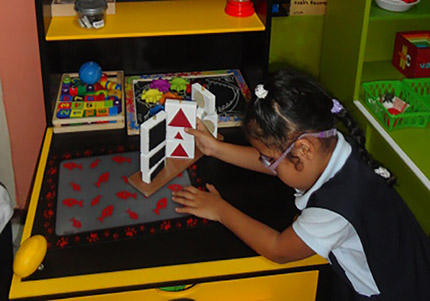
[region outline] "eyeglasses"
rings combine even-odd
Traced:
[[[300,139],[304,137],[309,136],[320,138],[327,138],[336,135],[337,131],[335,128],[332,129],[316,133],[305,133],[301,135],[291,143],[289,147],[285,150],[279,158],[275,160],[262,154],[260,154],[259,159],[260,162],[273,173],[277,175],[276,169],[283,160],[291,151],[294,147],[295,143]]]

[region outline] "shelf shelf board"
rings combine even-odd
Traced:
[[[362,100],[358,101],[356,99],[355,104],[361,112],[373,126],[390,145],[426,187],[430,191],[430,160],[428,160],[428,151],[425,146],[430,144],[430,129],[428,125],[427,128],[407,128],[391,131],[386,130],[365,105]]]
[[[406,77],[401,72],[393,66],[391,61],[383,61],[365,62],[363,65],[363,69],[362,73],[361,82],[364,82],[380,80],[400,80]]]
[[[378,20],[397,21],[403,19],[430,19],[430,1],[422,0],[422,1],[405,12],[392,12],[379,8],[373,0],[370,14],[370,20]]]
[[[105,28],[98,29],[84,29],[79,26],[75,17],[53,17],[46,34],[46,41],[94,39],[161,36],[224,33],[264,31],[265,27],[257,15],[244,18],[231,17],[224,12],[226,0],[169,0],[167,1],[123,2],[116,2],[116,15],[107,15]]]

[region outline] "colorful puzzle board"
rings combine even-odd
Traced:
[[[104,90],[107,96],[103,99],[98,100],[94,97],[97,92],[86,92],[77,91],[78,95],[73,95],[63,93],[62,89],[62,85],[65,77],[69,76],[72,80],[78,80],[80,76],[76,73],[62,75],[61,82],[58,93],[52,120],[54,133],[61,133],[85,131],[113,129],[123,128],[125,126],[124,97],[123,80],[124,76],[122,71],[103,72],[108,75],[108,81],[120,88],[115,91],[116,95],[115,99],[109,96],[110,90]]]
[[[158,74],[152,74],[126,77],[125,82],[127,129],[128,135],[135,135],[139,134],[139,125],[149,118],[152,110],[156,107],[156,104],[143,101],[141,98],[142,94],[149,90],[153,81],[160,79],[170,80],[173,78],[181,78],[186,79],[189,83],[184,91],[167,91],[172,93],[176,93],[179,98],[184,99],[191,99],[191,85],[196,82],[207,88],[211,92],[216,95],[216,108],[218,115],[218,127],[226,127],[239,126],[241,123],[241,116],[245,107],[246,102],[251,99],[251,93],[240,71],[235,68],[230,70],[205,71],[197,72],[189,72]]]

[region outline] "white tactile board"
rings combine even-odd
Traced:
[[[149,172],[143,172],[142,170],[142,181],[149,184],[151,181],[151,176],[154,171],[158,168],[160,164],[164,164],[165,162],[165,158],[164,158],[158,162]]]
[[[158,164],[159,162],[160,161],[165,159],[166,155],[165,150],[166,144],[165,140],[155,148],[148,154],[146,154],[140,153],[140,169],[142,173],[149,173],[151,169],[150,163],[151,159],[153,156],[158,154],[158,152],[163,150],[164,148],[164,154],[160,159],[155,162],[152,167]]]
[[[172,127],[167,127],[166,132],[166,140],[179,139],[179,140],[190,141],[194,141],[194,136],[186,133],[184,128]],[[177,138],[180,137],[182,138]]]
[[[162,111],[161,111],[140,125],[140,147],[141,153],[145,154],[149,154],[150,150],[150,138],[151,140],[150,133],[151,129],[152,129],[164,120],[166,120],[167,116],[166,112]]]
[[[210,115],[214,113],[216,113],[216,98],[214,94],[204,87],[199,83],[194,83],[191,88],[191,97],[193,101],[196,101],[198,107],[203,108],[206,114]]]
[[[211,133],[215,138],[217,138],[218,124],[218,115],[215,113],[210,115],[205,115],[202,120],[206,127]]]
[[[171,139],[173,140],[167,140],[166,145],[166,156],[171,158],[175,158],[190,159],[194,158],[195,145],[194,141],[186,141],[175,139]],[[178,147],[183,149],[187,155],[183,156],[178,156],[174,155],[175,149],[176,151]]]
[[[177,126],[172,124],[179,117],[183,114],[188,121],[189,125],[194,129],[196,125],[196,102],[192,101],[184,101],[171,99],[167,99],[165,103],[165,110],[167,114],[167,127],[171,126],[178,127],[185,127],[183,126]]]

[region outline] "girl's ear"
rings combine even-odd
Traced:
[[[296,150],[295,155],[300,157],[303,161],[312,161],[315,155],[315,146],[313,142],[309,139],[304,138],[296,142],[295,148]]]

